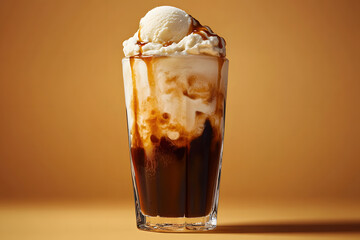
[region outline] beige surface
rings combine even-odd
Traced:
[[[219,230],[213,233],[196,234],[197,239],[359,239],[360,210],[356,202],[360,202],[360,93],[360,27],[360,0],[318,0],[243,0],[205,1],[186,0],[179,2],[160,1],[82,0],[0,0],[0,200],[11,202],[0,206],[0,240],[23,239],[119,239],[139,237],[145,239],[194,239],[192,234],[160,234],[143,232],[136,230],[133,204],[85,204],[90,200],[126,202],[132,199],[132,193],[123,89],[121,72],[122,42],[136,31],[139,19],[152,7],[165,4],[172,4],[185,10],[226,39],[228,57],[230,61],[223,168],[220,190]],[[79,204],[63,204],[73,200]],[[38,200],[45,203],[30,204]],[[62,204],[49,204],[55,200]]]
[[[130,203],[116,204],[107,203],[93,204],[6,204],[0,205],[0,239],[5,240],[32,239],[36,240],[61,239],[142,239],[198,239],[318,239],[360,239],[360,204],[352,202],[336,202],[330,203],[313,201],[308,203],[302,202],[283,203],[255,202],[247,203],[221,202],[219,217],[219,226],[216,231],[197,234],[190,233],[180,234],[174,234],[154,233],[137,230],[135,223],[134,205]]]
[[[163,4],[173,4],[187,11],[226,39],[230,64],[223,167],[221,186],[222,198],[279,199],[360,199],[360,107],[360,70],[359,66],[360,52],[360,1],[320,0],[315,1],[307,0],[245,0],[205,1],[179,1],[59,0],[0,0],[0,199],[18,200],[51,199],[108,199],[112,200],[131,199],[132,193],[123,89],[121,71],[122,41],[133,35],[137,28],[139,19],[152,7]]]

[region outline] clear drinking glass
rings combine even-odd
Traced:
[[[228,69],[228,59],[221,57],[198,55],[188,55],[184,56],[145,56],[127,57],[122,60],[131,161],[131,168],[135,201],[137,228],[144,230],[163,231],[210,230],[216,228],[220,176],[222,156]]]

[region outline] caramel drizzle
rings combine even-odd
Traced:
[[[156,89],[153,71],[153,64],[154,58],[152,57],[142,57],[142,59],[145,63],[147,67],[147,74],[149,86],[150,93],[150,97],[148,100],[148,105],[149,103],[152,109],[157,109],[156,105]],[[150,136],[152,142],[157,142],[157,138],[154,134],[158,133],[158,122],[157,124],[158,118],[158,112],[154,111],[148,123],[150,127],[150,132],[152,133],[151,138]]]
[[[222,118],[224,114],[224,108],[222,105],[223,100],[224,102],[224,98],[225,96],[220,92],[222,81],[222,70],[225,60],[226,59],[222,57],[218,57],[218,71],[217,88],[219,92],[219,93],[217,97],[216,104],[216,110],[215,110],[217,114],[215,115],[218,115],[219,114]],[[221,133],[217,131],[218,137],[221,137]],[[217,129],[219,128],[215,128],[213,129]]]
[[[139,39],[136,44],[139,46],[140,50],[139,53],[140,51],[139,56],[141,56],[143,52],[143,51],[142,47],[148,43],[149,42],[143,42],[141,38],[141,32],[140,34],[141,30],[141,26],[139,26],[138,35],[138,39]]]
[[[213,32],[209,26],[204,26],[196,19],[189,15],[190,16],[192,20],[192,24],[190,28],[189,29],[188,35],[192,33],[200,35],[203,40],[207,40],[209,35],[217,38],[218,40],[218,46],[221,50],[226,44],[226,43],[224,39]],[[143,42],[140,35],[141,29],[140,25],[139,27],[138,34],[138,40],[136,44],[139,46],[140,50],[138,55],[136,56],[141,56],[143,55],[143,51],[142,47],[148,43],[149,42]],[[165,47],[169,46],[174,43],[171,41],[170,41],[163,43],[164,48]]]
[[[153,57],[148,57],[144,56],[140,57],[138,56],[134,56],[130,58],[130,63],[132,75],[133,91],[133,97],[132,102],[134,114],[133,136],[132,142],[133,146],[137,146],[138,147],[143,146],[142,138],[141,138],[139,130],[138,119],[139,104],[137,88],[136,87],[136,75],[134,71],[134,63],[136,58],[140,59],[146,63],[147,69],[148,80],[150,92],[149,99],[148,97],[147,102],[148,108],[150,105],[152,109],[156,109],[156,92],[155,87],[156,89],[153,71]],[[150,133],[155,134],[158,132],[158,112],[153,111],[151,118],[147,120],[147,123],[150,127]],[[151,134],[150,139],[153,142],[157,142],[158,140],[156,136]]]
[[[137,56],[142,56],[143,52],[143,51],[142,47],[148,43],[146,42],[137,41],[137,43],[136,43],[139,47],[140,48],[139,55]]]
[[[133,135],[132,138],[131,142],[132,142],[134,146],[131,147],[142,147],[142,143],[139,132],[138,119],[138,111],[139,107],[138,96],[136,85],[136,75],[134,69],[134,65],[135,59],[134,57],[130,57],[130,64],[132,77],[133,97],[132,102],[134,114],[134,122],[132,128]]]
[[[203,40],[207,40],[208,38],[208,36],[212,36],[217,37],[218,41],[218,46],[221,50],[224,47],[223,42],[226,44],[225,40],[221,37],[214,33],[209,26],[204,26],[196,19],[191,16],[190,16],[192,19],[192,26],[190,29],[189,34],[192,33],[199,34],[202,38]],[[204,34],[205,32],[206,34],[206,35]]]

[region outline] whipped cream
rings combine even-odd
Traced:
[[[174,7],[166,6],[161,6],[151,10],[141,19],[138,31],[130,38],[123,43],[123,50],[126,57],[145,55],[146,56],[158,56],[181,55],[202,55],[220,56],[224,57],[226,54],[224,39],[215,34],[209,27],[203,26],[195,19],[182,10]]]

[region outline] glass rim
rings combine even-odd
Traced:
[[[202,54],[193,54],[183,55],[179,54],[177,55],[144,55],[126,56],[122,58],[122,60],[126,60],[132,58],[136,59],[153,58],[158,58],[156,59],[165,58],[186,58],[191,57],[198,58],[196,57],[205,58],[213,58],[222,59],[225,61],[229,61],[229,59],[224,56],[217,56]]]

